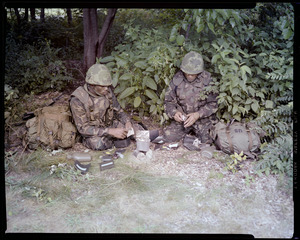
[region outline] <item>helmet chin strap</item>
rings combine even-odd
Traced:
[[[94,89],[93,90],[87,82],[84,86],[84,88],[91,96],[96,97],[102,96],[103,95],[99,95]]]

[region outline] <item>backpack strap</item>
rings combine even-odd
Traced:
[[[246,131],[248,135],[249,143],[249,147],[248,148],[249,152],[250,152],[253,146],[253,141],[252,136],[250,130],[247,125],[245,125]]]
[[[49,140],[51,148],[51,149],[55,149],[54,141],[53,136],[53,132],[51,131],[48,132],[49,136]]]
[[[88,106],[88,101],[89,97],[88,94],[85,89],[81,86],[77,88],[72,94],[72,96],[73,96],[79,99],[82,104],[83,104],[86,111],[87,118],[90,120],[91,118],[90,110]]]
[[[41,127],[42,127],[44,120],[41,116],[42,109],[38,108],[40,109],[37,109],[34,113],[38,120],[37,127],[37,135],[36,139],[39,143],[40,141]]]
[[[226,133],[229,144],[230,149],[231,153],[234,153],[234,150],[232,140],[230,134],[230,130],[228,125],[226,128]]]

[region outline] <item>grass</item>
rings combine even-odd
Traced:
[[[266,201],[274,197],[274,191],[258,192],[240,181],[228,181],[228,177],[237,178],[238,174],[228,176],[218,169],[210,169],[205,178],[185,180],[178,176],[157,176],[133,167],[129,163],[131,155],[125,152],[124,158],[116,160],[114,168],[100,172],[99,165],[101,152],[95,152],[92,165],[88,174],[82,175],[75,169],[71,162],[65,161],[67,155],[63,153],[51,157],[47,151],[39,150],[29,155],[25,155],[6,177],[8,223],[9,231],[45,232],[106,233],[116,232],[123,233],[218,233],[250,233],[256,236],[270,228],[272,217],[262,221],[271,207],[266,205]],[[289,221],[286,216],[290,210],[289,205],[280,208],[285,228],[288,228]],[[181,156],[183,160],[182,164],[188,164],[191,151]],[[50,174],[50,169],[53,164],[57,166],[56,172]],[[251,187],[257,186],[260,180],[251,183]],[[259,222],[263,222],[261,227],[255,227]]]

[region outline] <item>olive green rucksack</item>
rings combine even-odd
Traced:
[[[214,140],[216,147],[224,152],[228,154],[234,154],[235,152],[239,154],[242,150],[245,155],[252,159],[256,158],[257,153],[259,153],[261,144],[260,137],[263,137],[258,133],[260,128],[256,125],[252,123],[248,123],[234,122],[230,124],[226,124],[222,122],[219,122],[212,128],[211,135]]]
[[[75,126],[72,122],[72,115],[70,111],[69,106],[48,106],[46,107],[40,108],[34,111],[35,117],[27,121],[26,124],[27,131],[24,140],[23,145],[27,146],[31,149],[36,149],[38,146],[52,148],[50,149],[64,148],[68,148],[73,147],[76,141],[77,130]]]

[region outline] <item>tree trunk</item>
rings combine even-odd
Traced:
[[[112,27],[113,22],[115,17],[116,11],[117,13],[117,8],[111,8],[113,9],[108,9],[108,14],[102,27],[101,32],[98,39],[97,48],[97,58],[99,58],[102,56],[106,40],[111,27]]]
[[[67,11],[68,23],[70,27],[72,23],[72,13],[70,8],[67,8]]]
[[[28,21],[28,8],[25,8],[25,12],[24,19],[27,23]]]
[[[83,13],[84,35],[84,69],[85,71],[92,65],[96,62],[96,57],[99,58],[102,56],[105,43],[110,29],[114,20],[117,9],[109,9],[108,14],[102,27],[101,32],[98,37],[97,13],[97,9],[83,9]]]
[[[43,22],[45,21],[45,17],[44,10],[46,9],[42,8],[41,7],[40,17],[40,21]]]
[[[30,8],[31,21],[32,20],[36,20],[35,12],[35,8]]]
[[[17,18],[18,27],[20,25],[21,21],[21,19],[18,8],[14,8],[15,14]]]
[[[83,11],[83,15],[84,35],[84,58],[83,60],[84,70],[87,71],[87,69],[95,63],[96,59],[96,49],[98,33],[97,18],[97,9],[95,8],[84,8]]]

